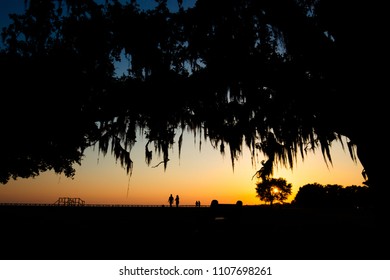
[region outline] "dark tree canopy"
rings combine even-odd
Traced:
[[[386,118],[383,90],[385,74],[378,65],[387,60],[387,53],[380,52],[385,20],[381,12],[382,3],[326,0],[263,0],[215,1],[197,0],[192,8],[184,8],[179,0],[179,12],[170,12],[165,0],[158,0],[156,8],[143,11],[134,0],[126,4],[113,0],[100,5],[91,0],[81,1],[29,0],[24,15],[12,15],[12,23],[2,33],[5,46],[0,55],[2,86],[0,122],[4,132],[1,137],[0,180],[4,184],[11,178],[34,176],[51,169],[73,176],[73,165],[80,162],[85,148],[97,143],[103,153],[111,152],[130,173],[132,168],[131,151],[139,129],[148,140],[145,150],[146,163],[150,164],[154,152],[162,153],[165,169],[169,159],[169,152],[177,135],[180,150],[184,130],[208,139],[222,153],[229,150],[234,168],[235,159],[246,145],[255,159],[256,150],[265,156],[268,175],[272,173],[272,167],[278,163],[292,168],[297,157],[305,157],[308,151],[320,149],[327,161],[331,162],[331,144],[346,135],[352,159],[356,160],[355,147],[371,187],[378,189],[383,184],[385,168],[378,161],[378,153],[385,157],[390,153],[377,144],[381,139]],[[115,75],[115,62],[124,56],[130,61],[128,71],[120,77]]]
[[[296,205],[300,207],[315,208],[347,208],[358,209],[372,206],[372,201],[370,189],[366,186],[357,186],[355,185],[344,187],[340,185],[322,185],[318,183],[311,183],[300,187],[293,202]]]

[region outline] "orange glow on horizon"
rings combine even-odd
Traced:
[[[236,203],[239,199],[246,205],[265,204],[255,195],[256,179],[252,178],[259,166],[252,166],[249,151],[244,150],[242,155],[235,164],[234,172],[229,155],[223,156],[208,143],[203,143],[201,152],[190,137],[183,141],[182,153],[179,160],[177,148],[171,152],[167,170],[163,170],[163,165],[155,168],[146,165],[144,158],[144,145],[142,140],[137,143],[132,152],[134,167],[132,176],[127,175],[124,169],[108,154],[105,158],[92,148],[86,151],[86,157],[80,166],[76,167],[76,174],[74,180],[49,172],[44,173],[35,178],[11,180],[6,185],[0,186],[0,203],[8,202],[19,203],[53,203],[60,197],[78,197],[84,200],[86,204],[119,204],[142,205],[168,205],[168,194],[180,195],[180,205],[195,205],[195,201],[200,200],[202,205],[209,205],[213,199],[217,199],[220,203]],[[277,167],[273,177],[277,178],[281,177],[293,185],[292,194],[285,202],[290,202],[294,197],[300,186],[310,183],[349,185],[362,185],[363,179],[361,174],[362,168],[361,163],[354,163],[347,152],[342,150],[340,144],[336,143],[332,148],[333,165],[328,168],[321,155],[310,155],[303,161],[299,160],[293,170]],[[160,158],[154,158],[151,166],[159,162]]]

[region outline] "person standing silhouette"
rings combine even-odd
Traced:
[[[171,208],[174,200],[174,198],[172,194],[171,193],[168,200],[168,201],[170,205]]]
[[[179,197],[177,194],[175,200],[176,204],[176,208],[177,207],[179,206]]]

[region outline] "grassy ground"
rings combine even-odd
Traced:
[[[387,227],[372,211],[278,208],[269,208],[249,206],[242,207],[240,211],[228,210],[217,213],[207,207],[198,208],[186,207],[179,208],[157,207],[47,207],[19,206],[7,207],[0,207],[1,223],[0,240],[2,244],[0,259],[106,259],[110,260],[129,259],[285,259],[389,259],[389,247]]]

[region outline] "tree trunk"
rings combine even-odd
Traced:
[[[357,145],[357,155],[360,161],[363,166],[368,179],[367,184],[371,190],[373,206],[376,208],[386,210],[390,206],[388,201],[390,196],[389,177],[387,173],[389,171],[387,167],[386,163],[390,156],[389,150],[386,148],[385,144],[380,143],[380,139],[376,137],[372,136],[372,138],[366,137],[361,137],[364,138],[360,140]]]

